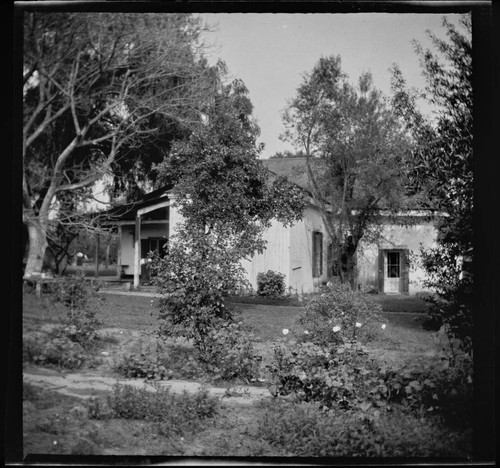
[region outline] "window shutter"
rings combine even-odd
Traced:
[[[384,251],[379,249],[378,258],[378,288],[381,293],[384,291]]]
[[[401,263],[400,272],[400,292],[403,294],[409,294],[409,259],[408,250],[402,250],[400,258]]]

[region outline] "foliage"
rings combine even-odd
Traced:
[[[177,242],[169,244],[169,254],[163,258],[155,257],[151,265],[155,285],[161,297],[155,301],[159,312],[161,334],[172,337],[182,337],[193,341],[197,348],[204,349],[206,339],[210,330],[217,328],[220,323],[230,321],[233,315],[224,302],[224,295],[234,288],[241,275],[241,268],[227,252],[210,243],[204,243],[205,235],[194,239],[194,232],[190,236],[179,236]]]
[[[316,344],[309,341],[298,342],[284,339],[274,348],[274,357],[268,368],[273,376],[272,383],[268,390],[275,396],[292,394],[297,400],[307,402],[314,401],[319,403],[325,408],[337,407],[346,410],[358,409],[365,412],[370,410],[377,418],[381,411],[391,411],[395,408],[400,411],[419,417],[432,416],[442,420],[445,424],[462,428],[471,427],[472,417],[472,361],[466,354],[457,352],[450,353],[447,339],[443,342],[441,336],[441,349],[436,359],[419,360],[399,367],[380,365],[369,357],[368,351],[359,342],[345,340],[340,343]]]
[[[47,244],[48,224],[53,215],[60,223],[91,227],[93,222],[79,218],[79,213],[92,196],[92,187],[100,180],[110,185],[114,174],[119,183],[110,188],[115,197],[148,181],[152,160],[160,161],[163,156],[162,150],[172,138],[184,135],[200,122],[200,115],[214,93],[218,68],[209,66],[198,41],[202,29],[201,20],[189,14],[135,14],[125,13],[27,12],[24,16],[23,65],[23,221],[28,228],[30,241],[26,272],[27,276],[40,272]]]
[[[213,329],[209,331],[205,340],[205,347],[199,350],[199,359],[204,363],[205,367],[214,380],[238,380],[248,383],[257,377],[262,356],[257,356],[253,349],[251,338],[240,322],[235,322],[222,325],[219,329]]]
[[[178,344],[166,344],[161,337],[156,336],[155,341],[151,341],[155,333],[147,332],[142,335],[137,343],[133,345],[129,351],[121,356],[114,366],[114,370],[122,376],[136,378],[144,378],[150,380],[164,380],[173,378],[182,379],[198,379],[205,376],[205,370],[202,364],[196,358],[194,349]]]
[[[79,368],[87,357],[87,354],[81,345],[71,339],[71,331],[62,327],[58,327],[51,332],[30,332],[23,335],[23,359],[34,364],[44,366],[57,366],[58,368],[73,369]]]
[[[262,272],[257,274],[257,295],[264,296],[279,297],[283,295],[285,291],[285,280],[284,282],[285,275],[281,273],[270,270],[264,273]]]
[[[162,322],[161,331],[166,335],[191,339],[204,360],[210,346],[220,347],[212,332],[232,326],[232,315],[223,298],[239,288],[244,278],[241,260],[263,249],[265,245],[262,234],[274,218],[288,225],[301,217],[304,202],[300,191],[282,179],[270,180],[268,172],[258,158],[260,150],[255,144],[256,132],[250,117],[251,107],[243,84],[239,82],[224,88],[207,112],[205,125],[196,130],[187,141],[175,143],[170,156],[157,166],[160,180],[167,179],[172,183],[183,222],[178,225],[176,234],[169,239],[168,254],[163,260],[158,258],[151,264],[155,284],[162,297],[157,302]]]
[[[426,91],[419,96],[416,91],[407,89],[401,70],[394,65],[392,82],[394,107],[404,121],[414,141],[414,149],[408,170],[410,187],[412,191],[420,194],[421,203],[446,214],[439,222],[438,247],[424,252],[424,266],[429,275],[427,286],[435,289],[437,297],[430,301],[431,317],[440,325],[447,324],[451,338],[461,338],[464,349],[471,352],[472,290],[472,273],[470,266],[473,261],[473,113],[471,19],[469,14],[461,17],[462,31],[443,18],[447,41],[428,33],[437,52],[425,50],[416,42],[415,46],[427,84]],[[436,109],[433,121],[426,118],[417,110],[417,97],[422,97]],[[455,264],[462,257],[469,266],[463,274]]]
[[[139,419],[153,422],[158,424],[157,428],[160,435],[183,434],[199,429],[202,420],[213,417],[217,412],[218,400],[210,396],[206,388],[200,388],[195,394],[190,394],[185,391],[181,394],[172,393],[169,388],[157,387],[155,391],[151,391],[145,388],[138,388],[128,385],[116,384],[113,388],[113,392],[103,401],[91,399],[88,404],[90,418],[99,419],[105,419],[112,417],[126,419]]]
[[[317,403],[276,403],[268,407],[259,425],[259,434],[275,447],[286,450],[289,455],[318,457],[419,457],[440,456],[465,457],[471,454],[470,434],[463,432],[452,432],[435,424],[434,420],[411,417],[402,414],[398,411],[381,414],[378,418],[371,417],[369,412],[357,411],[336,413],[334,418],[329,410],[325,412]]]
[[[97,332],[100,328],[102,324],[97,317],[105,300],[102,296],[98,294],[98,288],[85,279],[84,274],[79,274],[66,277],[59,278],[54,282],[50,284],[50,299],[56,304],[62,304],[66,311],[63,328],[70,339],[87,349],[93,346],[98,338]]]
[[[349,282],[354,289],[356,281],[356,252],[361,239],[378,238],[380,221],[379,209],[398,211],[406,202],[403,191],[404,174],[402,170],[404,160],[408,152],[409,142],[400,123],[382,93],[374,87],[371,73],[362,73],[356,86],[351,84],[342,69],[340,56],[321,57],[311,72],[307,73],[283,115],[283,119],[286,130],[282,137],[304,151],[310,188],[315,202],[320,209],[332,247],[331,263],[338,265],[341,282]]]
[[[348,284],[334,283],[330,286],[324,287],[317,293],[313,294],[308,298],[304,312],[299,316],[298,321],[308,333],[301,336],[301,340],[310,341],[321,346],[327,346],[340,344],[350,340],[357,339],[366,342],[376,337],[380,332],[383,321],[381,315],[382,307],[374,302],[367,296],[350,288]]]
[[[273,376],[273,383],[270,388],[270,392],[275,395],[286,395],[293,393],[300,401],[319,401],[326,407],[336,406],[344,409],[351,408],[359,404],[369,397],[369,390],[378,393],[379,389],[376,384],[372,388],[368,388],[367,381],[367,376],[373,372],[366,349],[357,342],[347,341],[334,347],[322,347],[311,342],[293,343],[282,343],[274,348],[274,358],[268,368]]]

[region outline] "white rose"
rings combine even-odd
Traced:
[[[289,330],[287,329],[283,329],[282,333],[285,335],[287,335],[289,332]]]
[[[310,333],[306,330],[304,330],[304,334],[308,335]]]
[[[381,327],[382,331],[383,330],[386,328],[386,324],[382,324]]]
[[[336,333],[336,332],[340,331],[341,327],[337,325],[338,326],[334,326],[332,329],[332,331]]]
[[[359,322],[356,322],[355,325],[358,329],[359,328],[363,325]]]

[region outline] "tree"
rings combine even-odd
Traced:
[[[356,86],[351,84],[342,70],[340,55],[320,59],[311,72],[305,75],[296,95],[290,102],[283,116],[286,130],[282,138],[304,151],[309,182],[315,203],[320,209],[330,242],[330,269],[336,265],[341,281],[356,286],[356,253],[361,239],[376,239],[379,233],[379,212],[381,208],[395,211],[402,206],[404,174],[401,169],[408,150],[408,140],[401,126],[381,92],[374,88],[371,73],[362,73]]]
[[[270,159],[274,159],[291,158],[301,157],[302,158],[306,156],[304,152],[300,150],[297,152],[293,152],[286,150],[283,152],[276,152],[274,155],[270,156]]]
[[[200,122],[200,116],[212,88],[212,78],[217,71],[208,66],[196,44],[201,24],[189,15],[81,13],[26,13],[24,22],[23,165],[23,221],[28,230],[29,246],[25,276],[41,273],[51,219],[64,220],[71,217],[74,211],[65,211],[64,207],[79,206],[90,197],[95,183],[119,167],[134,168],[139,164],[135,158],[143,155],[139,148],[152,143],[162,127],[190,128]]]
[[[437,292],[431,300],[431,315],[438,325],[447,324],[451,336],[460,339],[464,348],[470,351],[472,327],[472,288],[473,280],[471,267],[473,260],[473,162],[472,156],[473,128],[472,112],[473,108],[471,22],[470,15],[461,17],[462,32],[444,18],[443,24],[448,40],[440,39],[432,33],[428,33],[437,52],[425,50],[415,41],[415,46],[427,84],[425,91],[408,90],[401,70],[395,65],[393,69],[393,101],[398,114],[402,116],[413,139],[414,145],[409,170],[409,187],[414,192],[420,192],[422,200],[426,200],[429,206],[445,213],[438,226],[438,247],[423,252],[424,266],[429,276],[427,284]],[[420,96],[435,107],[434,118],[426,118],[418,109],[417,100]]]
[[[223,87],[206,116],[204,125],[196,130],[188,140],[175,142],[170,155],[157,168],[160,183],[164,176],[174,184],[174,191],[184,221],[168,243],[168,255],[159,259],[154,267],[156,283],[163,298],[160,302],[160,309],[167,322],[164,332],[192,338],[199,349],[204,349],[208,331],[231,321],[231,314],[224,305],[224,296],[234,289],[242,278],[241,260],[265,248],[263,233],[275,218],[287,225],[301,218],[304,205],[302,192],[282,178],[272,179],[258,157],[262,148],[256,145],[257,130],[251,118],[251,104],[242,82],[238,81]]]

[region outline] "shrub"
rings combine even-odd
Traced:
[[[34,332],[26,333],[23,338],[23,356],[25,361],[40,365],[53,365],[60,368],[73,369],[80,367],[86,358],[86,353],[81,345],[71,340],[65,333],[64,328],[58,327],[50,332]]]
[[[64,320],[64,324],[66,331],[66,336],[86,349],[93,347],[98,339],[97,331],[101,328],[101,322],[95,317],[100,311],[104,298],[97,293],[98,288],[89,283],[82,274],[61,278],[50,285],[50,297],[52,302],[64,305],[66,313]]]
[[[310,296],[306,305],[305,311],[299,316],[298,321],[308,333],[300,338],[305,341],[310,341],[321,346],[337,345],[349,340],[358,339],[364,341],[368,341],[375,338],[380,331],[383,320],[380,316],[382,309],[380,305],[373,302],[366,296],[359,292],[351,290],[350,286],[346,284],[336,283],[331,286],[322,288],[319,292]]]
[[[260,296],[279,297],[283,295],[285,291],[285,280],[284,282],[285,275],[281,273],[269,270],[265,273],[258,273],[257,278],[257,294]]]
[[[134,419],[150,421],[158,424],[158,432],[162,435],[169,435],[173,433],[181,434],[198,429],[202,420],[212,417],[216,414],[218,406],[218,400],[210,396],[207,389],[202,388],[192,395],[185,391],[181,394],[174,394],[167,388],[157,387],[155,391],[150,391],[145,388],[138,388],[128,385],[115,384],[112,394],[107,396],[106,403],[96,403],[96,398],[87,402],[90,417],[97,419],[103,419],[111,417],[127,419]]]
[[[293,393],[302,401],[315,401],[320,402],[326,407],[338,406],[345,409],[355,406],[371,396],[369,391],[378,392],[376,379],[373,383],[368,377],[376,377],[376,369],[368,359],[368,355],[365,348],[356,341],[344,343],[336,347],[323,347],[311,342],[293,343],[282,343],[274,348],[273,361],[267,367],[273,376],[273,383],[270,388],[270,392],[274,395],[285,395]]]
[[[311,403],[294,404],[281,402],[269,405],[259,425],[259,434],[267,441],[275,447],[286,450],[289,454],[297,456],[348,457],[390,457],[469,456],[471,448],[469,433],[452,433],[436,424],[434,420],[417,418],[395,412],[381,414],[377,417],[372,417],[367,412],[353,411],[331,414],[331,411],[324,411],[319,404]]]
[[[257,377],[261,359],[261,356],[256,355],[253,349],[253,345],[247,332],[243,327],[241,322],[236,323],[223,324],[219,329],[210,331],[205,340],[205,347],[199,350],[199,357],[214,380],[229,380],[238,379],[248,383],[253,379]]]

